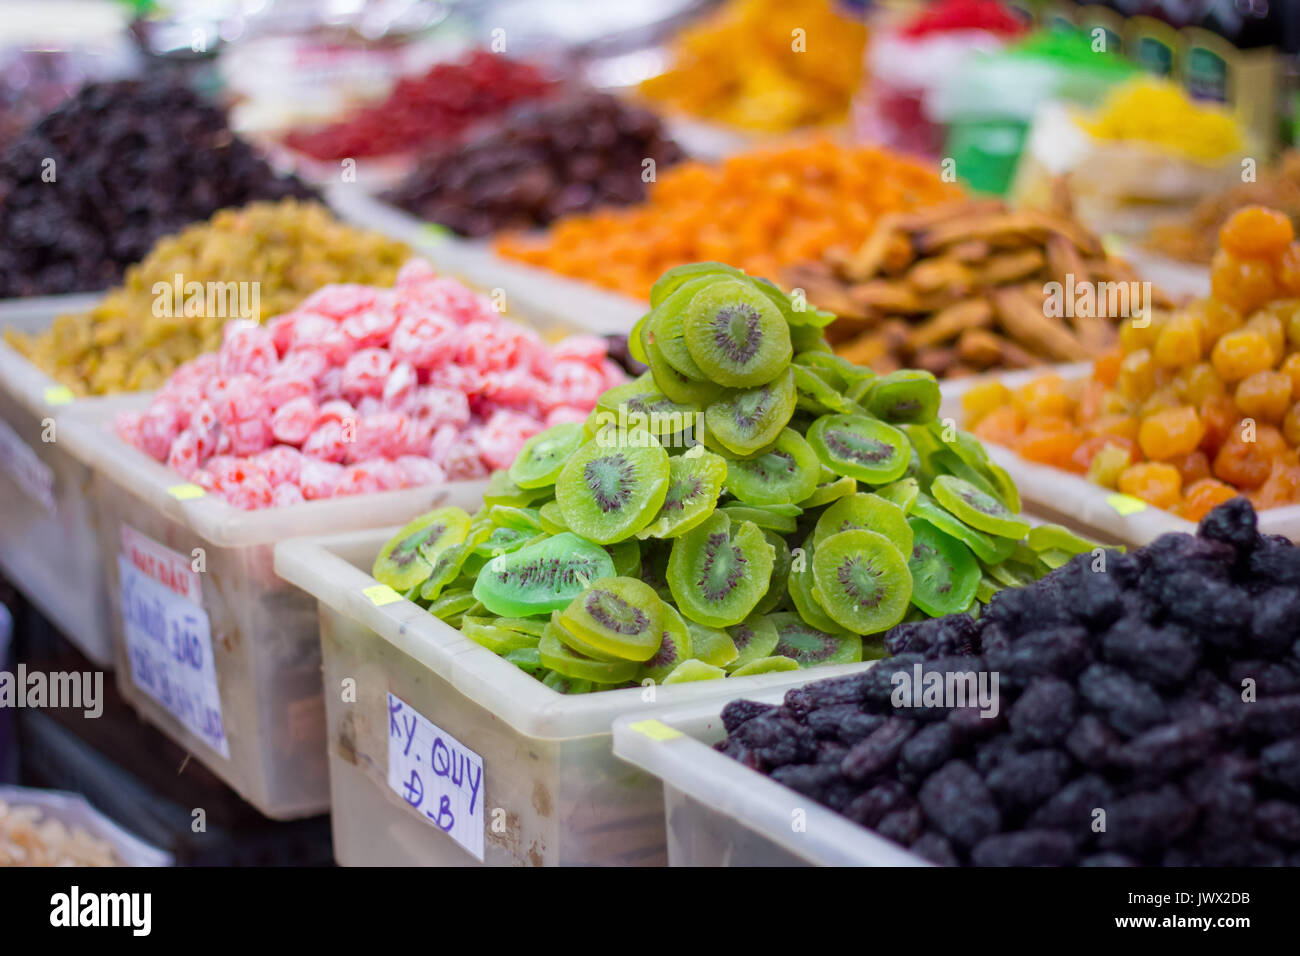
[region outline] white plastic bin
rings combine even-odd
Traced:
[[[77,828],[110,845],[120,865],[134,867],[166,867],[174,864],[171,855],[142,841],[97,810],[82,795],[61,791],[9,786],[0,786],[0,799],[11,809],[36,808],[41,814],[38,826],[55,820],[70,830]]]
[[[71,454],[58,433],[63,415],[70,409],[84,405],[123,408],[120,398],[73,399],[72,394],[0,339],[0,564],[6,576],[96,665],[111,666],[112,656],[105,590],[89,505],[90,470]],[[57,315],[90,309],[99,294],[13,299],[0,304],[0,327],[32,333],[44,330]]]
[[[635,688],[573,696],[562,696],[413,604],[400,599],[378,604],[369,596],[376,582],[366,570],[392,530],[287,542],[276,548],[276,571],[319,599],[335,856],[342,865],[512,865],[660,865],[666,861],[661,786],[615,758],[611,751],[610,723],[621,714],[642,714],[669,704],[727,699],[862,669],[860,664],[643,689]],[[478,758],[481,764],[481,858],[430,823],[423,812],[390,787],[390,694]]]
[[[246,512],[201,491],[112,432],[112,416],[90,407],[67,415],[65,438],[93,471],[92,493],[98,534],[96,553],[106,576],[119,690],[146,718],[187,749],[265,815],[279,820],[317,814],[329,806],[317,614],[314,600],[278,578],[273,569],[273,544],[293,536],[405,522],[411,515],[445,503],[478,508],[485,482],[477,481],[304,503],[282,508]],[[147,645],[142,635],[153,631],[139,625],[128,638],[123,585],[130,594],[144,596],[166,619],[166,629],[179,626],[183,647]],[[133,599],[131,620],[140,625],[142,620]]]
[[[1018,487],[1025,509],[1047,521],[1060,523],[1104,542],[1139,547],[1168,532],[1194,533],[1197,525],[1172,513],[1088,481],[1085,477],[1024,459],[1011,450],[991,443],[984,443],[990,457],[1007,471]],[[960,396],[973,385],[996,378],[1013,390],[1040,376],[1055,372],[1068,380],[1091,375],[1091,364],[1078,363],[1056,367],[1024,370],[997,376],[983,376],[943,384],[940,418],[951,418],[965,428]],[[1300,543],[1300,504],[1258,512],[1260,533],[1282,535]]]
[[[725,700],[741,698],[780,704],[785,690],[765,689],[757,693],[736,693],[718,700],[621,717],[613,724],[613,751],[616,756],[662,782],[669,866],[928,866],[927,861],[807,797],[713,749],[712,745],[726,737],[720,716]]]

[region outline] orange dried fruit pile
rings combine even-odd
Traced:
[[[808,141],[744,153],[715,164],[687,162],[661,172],[644,204],[563,218],[542,234],[508,234],[498,239],[496,249],[502,255],[646,300],[654,281],[670,267],[697,261],[724,261],[754,275],[774,277],[792,263],[817,259],[836,246],[849,250],[871,230],[880,216],[959,198],[958,189],[918,162],[881,150],[842,146],[822,137]]]
[[[1057,375],[1042,376],[1015,390],[995,381],[975,386],[962,397],[967,426],[980,438],[1011,448],[1026,459],[1063,468],[1196,522],[1218,503],[1243,493],[1258,510],[1300,503],[1300,247],[1288,215],[1259,206],[1238,210],[1219,230],[1219,247],[1213,258],[1210,296],[1174,313],[1126,319],[1120,329],[1120,346],[1095,361],[1092,376],[1068,382]]]

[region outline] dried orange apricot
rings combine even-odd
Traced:
[[[1107,443],[1093,456],[1086,473],[1088,480],[1105,487],[1116,488],[1120,474],[1133,463],[1129,451],[1114,443]]]
[[[1187,454],[1167,461],[1179,471],[1184,489],[1197,481],[1211,477],[1211,473],[1209,459],[1203,451],[1197,450]]]
[[[1013,446],[1017,453],[1028,460],[1050,465],[1067,470],[1072,470],[1072,456],[1082,439],[1065,419],[1048,417],[1030,421]]]
[[[1199,361],[1202,353],[1201,330],[1200,324],[1193,315],[1181,314],[1173,317],[1161,328],[1152,351],[1153,358],[1157,365],[1169,368],[1175,368],[1192,365]]]
[[[1176,406],[1159,411],[1143,419],[1139,431],[1138,442],[1147,458],[1158,461],[1166,460],[1191,453],[1198,447],[1204,434],[1204,428],[1195,409],[1188,406]]]
[[[1242,415],[1275,424],[1281,421],[1291,403],[1292,393],[1292,380],[1286,373],[1270,371],[1258,371],[1247,377],[1238,384],[1234,394],[1234,402]]]
[[[1232,256],[1247,259],[1272,258],[1282,254],[1295,237],[1293,225],[1286,213],[1260,206],[1250,206],[1238,210],[1220,228],[1218,237],[1220,246]]]
[[[1253,489],[1262,485],[1267,479],[1272,468],[1273,457],[1260,441],[1243,440],[1242,429],[1237,429],[1232,432],[1214,457],[1212,470],[1215,476],[1239,489]]]
[[[1093,378],[1107,386],[1113,386],[1117,380],[1124,354],[1122,349],[1112,349],[1101,355],[1095,360],[1093,368]]]
[[[1199,417],[1205,430],[1200,447],[1211,457],[1215,456],[1230,434],[1239,417],[1239,413],[1233,401],[1225,395],[1218,395],[1205,400],[1198,408]]]
[[[1272,347],[1262,332],[1242,328],[1226,334],[1215,343],[1211,355],[1212,365],[1218,377],[1226,383],[1239,381],[1258,371],[1270,370],[1274,365]]]
[[[1237,496],[1239,492],[1230,486],[1214,478],[1204,478],[1187,487],[1182,503],[1177,507],[1177,513],[1188,521],[1199,522],[1203,517],[1220,504]]]
[[[1097,455],[1107,448],[1116,449],[1124,454],[1124,467],[1140,460],[1141,456],[1136,442],[1128,438],[1111,435],[1097,435],[1083,440],[1077,447],[1070,458],[1074,466],[1071,470],[1082,472],[1089,471]]]
[[[1212,296],[1232,306],[1240,312],[1247,313],[1275,296],[1277,289],[1272,270],[1267,262],[1256,259],[1237,259],[1220,249],[1215,255],[1211,265],[1211,288]]]
[[[1289,408],[1282,421],[1281,430],[1286,441],[1293,446],[1300,446],[1300,400]]]
[[[1178,503],[1181,491],[1181,478],[1178,471],[1172,466],[1164,463],[1150,462],[1143,462],[1129,466],[1120,474],[1117,484],[1118,489],[1125,494],[1138,498],[1160,508],[1170,508]]]
[[[1300,502],[1300,466],[1292,460],[1274,460],[1268,479],[1254,492],[1248,495],[1257,509],[1264,509],[1283,506]]]
[[[1063,378],[1056,374],[1048,374],[1033,379],[1013,392],[1012,399],[1014,403],[1030,420],[1041,417],[1062,417],[1068,414],[1070,404]]]
[[[1007,447],[1014,447],[1019,434],[1025,429],[1025,416],[1013,405],[1004,405],[989,412],[970,430],[982,440]]]
[[[1201,303],[1194,313],[1198,317],[1205,335],[1204,342],[1208,345],[1226,333],[1240,327],[1243,321],[1241,313],[1232,305],[1214,298],[1210,298]]]
[[[1279,284],[1290,295],[1300,296],[1300,243],[1292,242],[1281,255],[1276,273]]]
[[[1137,438],[1140,426],[1140,421],[1136,416],[1121,414],[1108,414],[1099,417],[1085,426],[1084,431],[1086,437],[1106,436],[1124,438],[1136,445]]]
[[[1183,369],[1175,376],[1172,385],[1177,395],[1188,404],[1198,407],[1208,398],[1225,393],[1224,386],[1208,362],[1199,362],[1194,365]]]
[[[1125,398],[1131,401],[1142,401],[1152,393],[1156,387],[1154,364],[1149,349],[1142,348],[1127,354],[1122,362],[1117,382],[1117,390]]]
[[[991,381],[973,386],[962,395],[961,404],[967,428],[974,426],[986,415],[995,409],[1011,403],[1011,391],[999,381]]]
[[[1258,332],[1268,341],[1274,365],[1278,362],[1285,353],[1286,337],[1283,323],[1277,312],[1272,307],[1264,307],[1251,314],[1243,327],[1248,330]]]

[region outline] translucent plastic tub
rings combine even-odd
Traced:
[[[724,701],[740,697],[779,704],[785,691],[765,689],[758,693],[735,693],[727,698],[618,718],[613,724],[613,751],[616,756],[662,782],[669,866],[912,866],[929,864],[914,854],[808,798],[714,750],[712,745],[726,736],[719,717]]]
[[[94,472],[91,491],[97,518],[97,557],[107,576],[114,650],[121,693],[138,710],[270,818],[289,819],[318,813],[329,806],[317,614],[314,600],[278,578],[273,569],[273,545],[280,540],[308,534],[394,524],[442,503],[478,508],[484,482],[467,482],[321,501],[259,511],[243,511],[196,488],[111,432],[112,415],[91,407],[68,415],[65,438]],[[165,621],[165,640],[156,641],[155,621]]]
[[[610,723],[621,714],[643,714],[666,705],[725,699],[861,669],[861,664],[643,689],[635,688],[576,696],[558,694],[411,603],[374,590],[376,582],[365,569],[392,532],[359,533],[283,543],[276,548],[276,571],[319,599],[335,856],[342,865],[655,865],[666,862],[661,788],[655,780],[617,760],[611,752]],[[396,766],[405,782],[410,764],[400,728],[390,715],[390,697],[477,758],[481,769],[481,804],[458,839],[481,838],[481,855],[433,825],[426,811],[389,784]]]
[[[1026,460],[1007,448],[985,443],[990,457],[1007,471],[1019,489],[1024,507],[1046,521],[1059,522],[1106,543],[1141,546],[1168,532],[1195,533],[1195,524],[1140,500],[1090,482],[1083,476]],[[1300,504],[1258,512],[1260,533],[1283,535],[1300,543]],[[1055,372],[1070,380],[1090,375],[1091,365],[1083,363],[1050,368],[1032,369],[992,377],[1014,389],[1042,375]],[[991,377],[979,377],[943,384],[940,418],[951,418],[961,427],[965,427],[960,398],[967,389]]]
[[[84,405],[122,408],[122,399],[85,399],[74,401],[72,394],[0,339],[0,564],[6,576],[97,665],[110,667],[112,659],[106,596],[89,505],[90,470],[71,454],[58,433],[63,415],[70,409]],[[30,333],[44,330],[57,315],[87,309],[100,297],[93,294],[12,300],[0,304],[0,329],[11,328]]]

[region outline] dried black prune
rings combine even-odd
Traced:
[[[1010,833],[999,834],[988,837],[975,846],[971,852],[972,862],[979,866],[1067,866],[1076,859],[1076,851],[1074,842],[1069,835],[1057,831],[1028,829]]]
[[[733,733],[744,723],[753,718],[774,712],[777,708],[773,705],[742,699],[738,699],[730,702],[723,707],[720,715],[724,727],[728,733]]]
[[[1163,849],[1188,832],[1195,823],[1197,814],[1196,807],[1172,785],[1166,785],[1156,790],[1140,791],[1114,800],[1107,810],[1104,829],[1098,836],[1098,844],[1104,848],[1131,852],[1139,856]]]
[[[1062,751],[1051,749],[1040,749],[1010,756],[1001,762],[985,776],[986,783],[1003,811],[1011,812],[1031,809],[1057,793],[1065,782],[1071,763],[1069,756]]]
[[[1199,641],[1175,625],[1153,626],[1144,620],[1126,617],[1115,622],[1105,634],[1102,641],[1102,654],[1107,662],[1123,667],[1135,676],[1158,687],[1173,686],[1183,682],[1195,671],[1200,659]]]
[[[887,720],[871,734],[854,745],[842,762],[841,768],[845,776],[853,780],[865,780],[893,763],[906,740],[916,731],[918,725],[912,721],[901,717],[895,717]]]
[[[1114,798],[1113,788],[1098,774],[1087,774],[1068,783],[1029,816],[1029,826],[1063,831],[1071,834],[1077,842],[1083,843],[1090,838],[1101,817],[1096,814],[1096,810],[1106,810]]]
[[[1074,724],[1077,694],[1069,683],[1055,678],[1039,678],[1031,683],[1012,706],[1008,718],[1013,736],[1026,745],[1051,746],[1061,742]]]
[[[979,775],[968,763],[960,760],[953,760],[931,775],[921,786],[918,796],[925,816],[932,825],[955,843],[968,848],[1001,829],[1001,817],[991,793]]]
[[[1094,664],[1080,675],[1078,683],[1079,693],[1091,708],[1117,730],[1126,735],[1134,735],[1164,719],[1167,713],[1164,702],[1151,686],[1110,665]]]
[[[1078,626],[1067,626],[1027,633],[1005,650],[988,652],[986,660],[989,670],[999,674],[999,686],[1014,689],[1024,688],[1035,677],[1049,677],[1071,678],[1093,661],[1088,632]]]
[[[904,784],[898,781],[887,781],[876,785],[865,791],[848,805],[844,814],[864,826],[873,827],[886,815],[904,807],[915,803],[915,799]]]
[[[1248,500],[1238,496],[1213,509],[1200,523],[1197,534],[1202,537],[1231,545],[1240,557],[1248,557],[1255,546],[1257,537],[1257,517]]]

